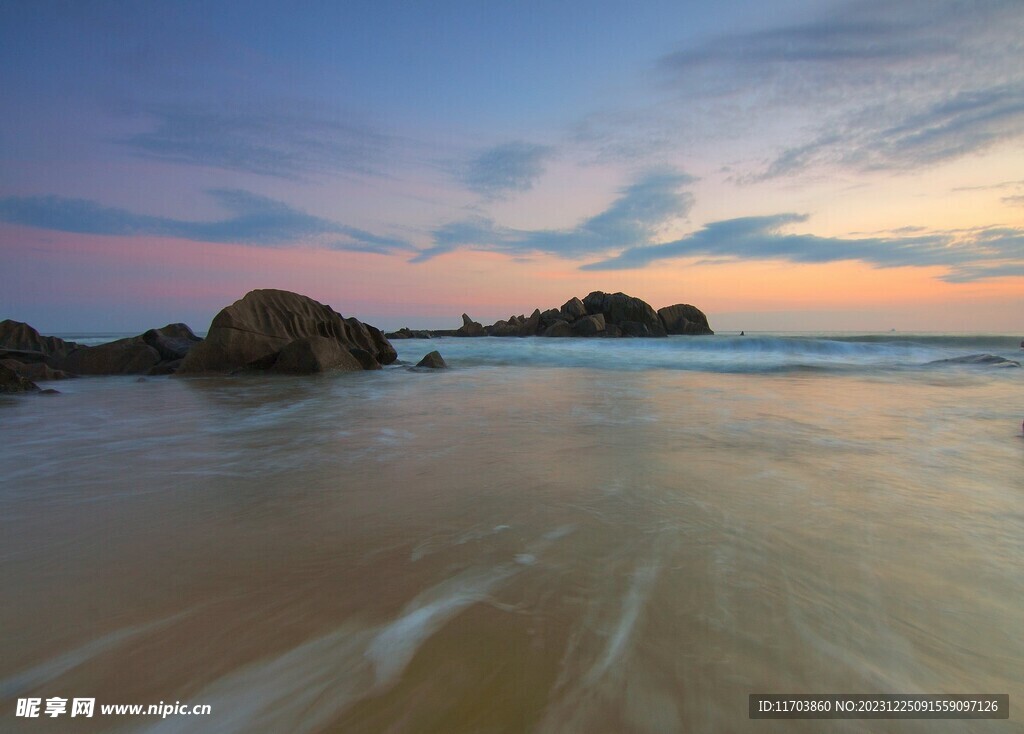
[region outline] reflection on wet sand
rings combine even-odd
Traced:
[[[178,732],[509,732],[822,731],[821,722],[750,722],[745,698],[751,692],[993,692],[1024,693],[1024,650],[1020,626],[1022,525],[1018,446],[993,436],[983,414],[1009,400],[1008,385],[898,385],[838,376],[789,377],[494,369],[428,376],[394,373],[321,380],[203,380],[105,384],[83,379],[53,410],[67,430],[56,436],[21,408],[6,411],[11,438],[2,457],[14,480],[1,497],[2,626],[0,691],[5,711],[18,696],[95,696],[98,703],[190,702],[213,705],[212,716],[82,721],[75,730]],[[962,722],[828,721],[828,731],[967,731]],[[27,731],[61,731],[67,721],[2,719]],[[1013,722],[973,722],[978,730],[1021,731]]]

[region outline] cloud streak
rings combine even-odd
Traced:
[[[322,111],[303,109],[281,103],[279,107],[240,108],[224,103],[216,105],[193,103],[168,104],[136,102],[129,106],[133,115],[141,115],[151,123],[151,129],[113,140],[138,157],[180,164],[202,166],[288,179],[300,179],[312,174],[339,173],[371,174],[379,172],[382,155],[393,142],[390,137],[364,124]]]
[[[433,231],[433,244],[415,257],[412,262],[422,262],[438,255],[465,248],[494,251],[512,255],[543,253],[569,258],[577,258],[645,244],[665,226],[688,215],[694,203],[693,194],[681,189],[695,180],[691,176],[676,170],[664,169],[648,173],[620,191],[619,197],[604,211],[586,219],[573,228],[561,230],[520,230],[497,226],[492,220],[481,217],[446,224]]]
[[[800,131],[800,138],[786,142],[762,166],[736,179],[747,183],[794,175],[817,166],[839,166],[857,170],[909,170],[953,160],[1024,136],[1024,67],[1018,62],[1024,52],[1024,18],[1019,2],[1003,0],[912,0],[896,4],[867,0],[830,9],[827,16],[772,28],[717,37],[663,56],[656,65],[677,95],[689,105],[702,103],[719,116],[746,110],[751,114],[727,121],[729,125],[786,120],[788,129]]]
[[[999,227],[922,234],[911,236],[881,236],[862,238],[842,238],[786,233],[786,227],[808,221],[803,214],[785,213],[771,216],[737,218],[710,223],[696,232],[674,241],[630,248],[609,259],[580,266],[582,270],[594,271],[644,268],[658,261],[694,257],[705,258],[715,262],[732,262],[740,260],[778,260],[805,264],[860,261],[876,267],[934,266],[945,267],[949,272],[941,278],[948,282],[964,282],[1020,275],[1024,266],[1024,229]]]
[[[93,201],[52,196],[0,198],[0,221],[31,227],[92,235],[169,237],[204,242],[241,244],[264,247],[280,247],[308,241],[333,249],[373,252],[382,254],[415,250],[413,246],[403,240],[379,236],[371,232],[304,213],[280,202],[237,189],[216,189],[208,192],[231,214],[227,218],[213,221],[194,221],[137,214],[120,208],[105,207]]]

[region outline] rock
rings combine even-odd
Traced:
[[[297,338],[286,345],[278,352],[272,368],[274,372],[285,374],[312,374],[330,370],[351,371],[363,371],[363,365],[335,339],[317,335]]]
[[[605,322],[603,314],[596,314],[579,318],[571,324],[571,328],[573,336],[589,337],[597,335],[605,330]]]
[[[618,338],[623,336],[622,330],[618,325],[612,324],[606,324],[604,332],[602,332],[602,336],[613,338]]]
[[[36,391],[40,389],[31,381],[21,376],[13,370],[6,366],[0,364],[0,393],[10,393]]]
[[[62,394],[58,390],[50,388],[44,389],[39,392],[40,395],[57,395]]]
[[[81,375],[111,375],[144,374],[161,361],[159,353],[143,341],[141,336],[122,339],[92,347],[80,347],[70,352],[58,365],[65,371]]]
[[[397,360],[397,353],[379,330],[354,318],[345,318],[327,306],[300,294],[272,289],[253,290],[217,314],[212,323],[207,338],[193,346],[179,368],[178,374],[227,373],[244,368],[265,368],[274,363],[274,355],[295,340],[307,337],[320,336],[336,342],[346,351],[355,348],[361,349],[372,355],[378,364],[389,364]]]
[[[150,376],[161,376],[175,374],[179,368],[183,360],[178,360],[166,361],[158,364],[151,368],[146,374]]]
[[[564,316],[566,320],[570,322],[587,315],[588,311],[583,302],[578,297],[574,297],[560,307],[560,313]]]
[[[371,370],[382,369],[382,367],[370,353],[362,349],[357,348],[349,349],[349,353],[362,365],[363,370]]]
[[[462,316],[463,322],[463,326],[458,329],[456,333],[459,336],[471,337],[486,336],[487,334],[482,325],[478,322],[473,321],[467,314],[463,313]]]
[[[991,354],[976,354],[933,361],[928,363],[929,365],[954,364],[986,366],[992,366],[1004,368],[1020,368],[1021,364],[1019,362]]]
[[[619,326],[622,336],[627,337],[651,337],[652,335],[647,325],[637,321],[623,321]]]
[[[540,322],[542,328],[546,328],[558,321],[567,321],[566,317],[561,312],[559,309],[550,309],[541,313]]]
[[[572,336],[572,327],[567,321],[557,321],[543,331],[543,336],[548,337],[568,337]]]
[[[32,381],[45,381],[67,379],[75,376],[62,371],[54,369],[44,362],[38,362],[26,364],[12,359],[0,359],[0,363],[13,370],[21,376]]]
[[[24,323],[6,319],[0,323],[0,350],[15,352],[24,352],[37,357],[32,359],[14,357],[23,363],[39,361],[47,361],[51,367],[55,367],[57,362],[65,357],[72,351],[80,347],[77,343],[65,341],[56,337],[43,337],[32,327]]]
[[[492,336],[505,337],[518,336],[519,332],[519,325],[515,321],[509,322],[501,320],[490,326],[484,327],[485,335]]]
[[[529,318],[521,321],[518,333],[518,336],[526,337],[536,335],[540,329],[541,319],[541,313],[539,309],[535,309]]]
[[[705,335],[711,335],[715,333],[710,329],[706,315],[696,307],[688,304],[677,304],[657,310],[657,312],[668,334]]]
[[[143,341],[158,352],[162,361],[174,361],[183,359],[194,345],[202,341],[200,337],[196,336],[188,326],[182,323],[174,323],[158,329],[150,329],[140,336]]]
[[[638,322],[647,327],[647,336],[663,337],[667,335],[664,325],[652,307],[641,299],[629,296],[620,292],[612,294],[596,291],[589,294],[582,300],[587,313],[592,315],[603,314],[606,324],[614,324],[621,327],[625,322]]]
[[[425,355],[421,361],[417,363],[416,367],[436,369],[441,369],[449,367],[438,351],[435,350]]]

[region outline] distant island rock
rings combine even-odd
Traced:
[[[514,315],[488,326],[482,325],[463,313],[463,326],[452,330],[412,330],[407,327],[386,335],[388,339],[427,338],[442,336],[477,337],[482,336],[515,337],[543,336],[548,337],[664,337],[670,335],[714,335],[704,312],[690,304],[675,304],[656,311],[643,300],[620,292],[614,293],[594,291],[582,299],[574,297],[560,307],[545,310],[535,309],[531,315]]]

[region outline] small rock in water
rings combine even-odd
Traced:
[[[435,350],[427,354],[416,366],[437,369],[447,368],[448,366],[439,352]]]

